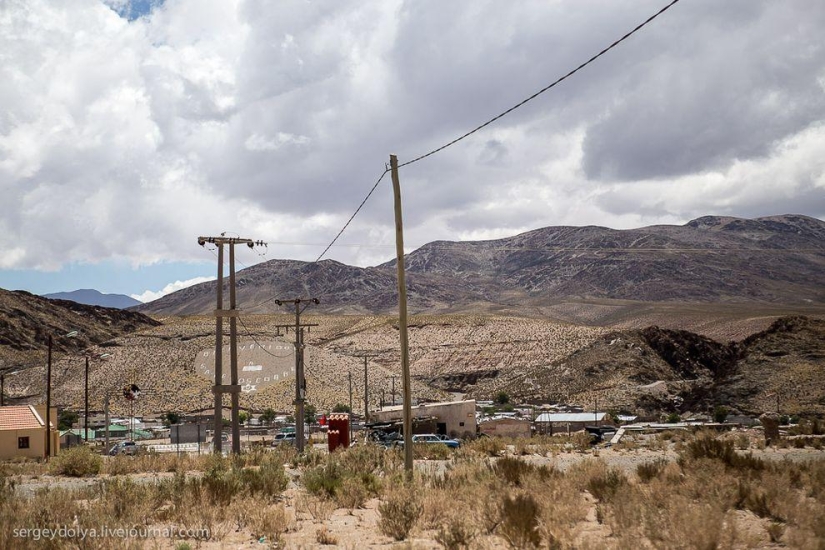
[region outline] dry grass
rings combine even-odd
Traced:
[[[76,548],[75,542],[57,539],[48,543],[13,537],[13,529],[23,526],[46,528],[75,525],[89,528],[99,526],[103,517],[110,528],[161,525],[209,528],[209,540],[189,539],[191,546],[212,548],[259,539],[278,546],[350,546],[365,536],[364,546],[386,544],[386,540],[427,539],[447,548],[535,548],[741,548],[774,544],[797,548],[820,548],[825,536],[825,459],[799,463],[762,461],[736,448],[736,438],[719,438],[712,434],[701,434],[685,440],[678,461],[652,460],[630,470],[616,469],[603,458],[578,460],[564,469],[552,466],[554,460],[528,451],[552,444],[539,437],[503,456],[489,456],[488,447],[468,448],[451,454],[448,461],[419,462],[414,486],[404,484],[399,454],[368,446],[327,455],[313,452],[300,457],[261,452],[227,460],[212,456],[195,459],[140,457],[131,462],[107,461],[104,470],[122,475],[104,478],[83,489],[52,488],[24,496],[15,486],[16,476],[0,475],[0,548]],[[175,474],[151,479],[124,471],[152,468]],[[100,540],[79,546],[85,548],[110,548],[112,541]],[[358,520],[346,528],[340,521],[342,514]],[[298,472],[285,473],[283,464],[291,460]],[[143,541],[125,540],[126,547],[143,547]],[[289,476],[296,477],[299,486],[287,490]]]

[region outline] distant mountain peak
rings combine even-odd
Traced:
[[[93,289],[79,289],[71,292],[63,292],[47,294],[43,295],[43,298],[65,300],[72,301],[80,304],[123,309],[142,304],[141,302],[125,295],[119,294],[105,294]]]

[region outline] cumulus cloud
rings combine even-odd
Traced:
[[[268,257],[314,259],[348,219],[394,153],[403,162],[455,138],[566,73],[665,4],[659,0],[578,2],[415,2],[378,0],[329,4],[198,0],[9,0],[0,6],[0,230],[15,248],[0,259],[0,268],[52,270],[73,262],[125,261],[135,266],[205,259],[195,237],[228,231],[271,242]],[[759,215],[792,212],[825,218],[822,189],[825,104],[825,3],[750,0],[680,2],[649,27],[564,83],[462,142],[401,171],[407,244],[415,247],[437,239],[496,237],[542,226],[599,224],[620,227],[681,222],[704,214]],[[388,176],[328,257],[363,266],[392,258],[393,215]]]
[[[216,277],[198,277],[182,281],[176,281],[166,285],[163,289],[156,291],[147,290],[140,294],[134,294],[130,295],[132,298],[145,303],[156,300],[166,295],[191,286],[201,283],[216,280]]]

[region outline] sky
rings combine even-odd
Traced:
[[[90,288],[149,300],[216,275],[216,255],[196,238],[224,234],[266,241],[267,247],[238,248],[238,269],[274,258],[314,261],[353,214],[395,153],[401,164],[437,148],[492,118],[564,75],[665,6],[669,0],[404,1],[126,0],[3,0],[0,13],[0,287],[44,293]],[[598,225],[620,229],[659,224],[681,224],[704,215],[754,217],[793,213],[825,219],[825,3],[806,0],[681,0],[642,30],[575,75],[482,130],[444,150],[400,170],[406,247],[409,252],[433,240],[490,240],[555,225]],[[388,174],[325,258],[360,266],[377,265],[395,257],[392,185]]]

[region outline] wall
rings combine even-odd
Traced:
[[[32,428],[34,429],[12,430],[6,430],[0,431],[0,459],[7,459],[17,457],[42,458],[45,456],[45,438],[43,428]],[[29,449],[18,449],[18,437],[29,437]]]
[[[446,433],[451,437],[473,437],[476,433],[475,408],[475,400],[443,403],[430,403],[412,407],[411,413],[413,418],[426,417],[437,417],[438,422],[446,424]],[[403,419],[403,410],[401,406],[385,408],[381,411],[370,412],[371,421],[378,422],[397,421]]]

